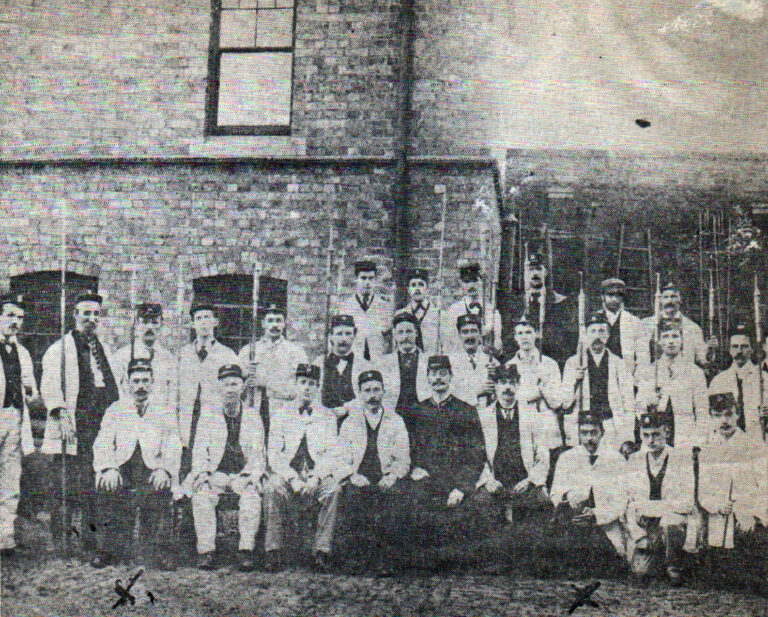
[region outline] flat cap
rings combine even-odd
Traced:
[[[430,282],[429,281],[429,273],[427,269],[419,268],[408,270],[407,275],[407,282],[416,279],[422,280],[426,283]]]
[[[239,377],[240,379],[244,379],[244,375],[241,367],[237,364],[224,364],[219,368],[218,373],[218,379],[223,379],[227,377]]]
[[[362,272],[378,272],[378,268],[376,263],[372,260],[359,260],[354,263],[354,272],[356,276]]]
[[[77,295],[75,301],[75,305],[76,305],[82,302],[95,302],[101,305],[103,302],[102,296],[91,290],[84,290]]]
[[[450,360],[447,355],[433,355],[428,358],[427,366],[427,370],[435,370],[446,369],[450,371],[452,370]]]
[[[490,377],[494,382],[503,381],[511,381],[517,383],[520,381],[520,375],[516,364],[511,363],[507,365],[498,365],[490,372]]]
[[[318,381],[320,378],[320,367],[312,364],[304,363],[298,363],[296,370],[296,377],[304,377]]]
[[[0,298],[0,310],[6,305],[10,304],[14,305],[23,310],[27,310],[28,306],[23,295],[21,294],[16,294],[10,293],[5,295]]]
[[[456,323],[457,327],[457,330],[461,330],[464,326],[469,325],[475,325],[479,328],[483,327],[482,326],[482,320],[480,316],[471,314],[463,314],[458,316]]]
[[[528,254],[528,265],[536,267],[542,266],[546,266],[547,264],[545,257],[542,254],[535,252]]]
[[[607,325],[608,321],[606,316],[604,312],[600,311],[597,311],[590,314],[587,320],[586,325],[587,326],[598,324],[599,325],[603,324]]]
[[[599,425],[602,427],[603,419],[601,415],[594,410],[583,410],[578,413],[578,425],[587,424]]]
[[[131,376],[130,375],[134,372],[141,371],[145,371],[152,372],[153,370],[151,362],[148,358],[135,358],[130,360],[127,367],[127,375]]]
[[[713,413],[722,412],[736,407],[737,403],[735,398],[732,392],[722,392],[722,393],[709,394],[709,400],[710,412]]]
[[[368,370],[361,372],[358,378],[358,386],[361,387],[365,383],[372,381],[379,381],[383,386],[383,377],[380,371],[376,370]]]
[[[479,263],[474,262],[463,266],[459,268],[459,277],[461,281],[466,282],[473,282],[479,280],[481,277],[481,271]]]
[[[161,317],[163,313],[162,306],[158,303],[140,303],[136,305],[136,316],[140,319],[157,319]]]
[[[216,307],[213,303],[207,302],[196,302],[191,305],[190,310],[190,316],[194,317],[195,313],[202,311],[211,311],[215,316],[217,313]]]
[[[609,278],[602,281],[601,286],[601,292],[604,294],[618,294],[623,296],[626,289],[626,285],[624,281],[618,278]]]
[[[331,318],[331,322],[330,326],[332,330],[335,327],[340,326],[355,327],[355,324],[353,316],[346,314],[339,314],[335,315]]]
[[[642,414],[639,420],[639,425],[641,429],[649,429],[658,428],[666,425],[664,418],[660,413],[656,412],[654,407],[654,409]]]
[[[417,329],[421,326],[420,325],[419,321],[411,312],[406,310],[407,311],[401,311],[395,314],[392,321],[393,328],[397,326],[399,323],[406,322],[412,323]]]

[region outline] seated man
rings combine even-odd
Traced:
[[[175,418],[157,403],[148,403],[153,384],[152,364],[146,359],[133,359],[127,367],[128,397],[112,404],[106,411],[94,444],[93,468],[96,473],[98,552],[91,565],[99,569],[122,557],[128,560],[132,542],[135,511],[139,507],[141,528],[148,530],[147,539],[160,550],[154,550],[160,567],[172,567],[172,563],[164,561],[163,556],[169,553],[172,496],[170,487],[177,484],[182,449]],[[161,524],[166,524],[165,536],[161,535]]]
[[[411,435],[413,469],[410,477],[417,483],[413,486],[415,499],[414,510],[418,512],[418,521],[427,524],[418,526],[418,533],[414,533],[414,539],[429,544],[439,544],[441,540],[456,541],[469,531],[469,526],[477,521],[483,507],[477,503],[475,487],[486,460],[482,430],[476,409],[451,394],[451,364],[447,355],[435,355],[428,359],[427,378],[433,395],[420,403],[413,424],[414,429]]]
[[[244,406],[241,400],[245,381],[241,367],[237,364],[224,364],[217,373],[222,405],[219,409],[209,408],[203,409],[193,450],[190,477],[192,485],[192,510],[197,541],[198,565],[202,570],[215,568],[216,509],[220,494],[229,491],[239,496],[238,520],[239,542],[239,569],[244,572],[254,568],[252,553],[260,520],[262,479],[265,474],[265,446],[264,431],[259,409]]]
[[[618,451],[602,442],[604,432],[601,418],[605,416],[605,410],[594,409],[579,414],[578,424],[580,444],[562,453],[557,461],[551,492],[551,498],[557,514],[571,520],[578,526],[598,526],[611,543],[619,556],[624,557],[626,553],[624,534],[624,516],[627,500],[623,480],[626,462]]]
[[[712,431],[708,442],[701,448],[699,474],[699,501],[707,516],[708,546],[730,549],[734,548],[735,532],[747,533],[753,531],[758,522],[765,526],[768,522],[768,504],[766,500],[766,470],[768,451],[762,442],[752,440],[737,425],[736,401],[731,392],[710,395],[710,410],[716,430]]]
[[[268,446],[268,462],[272,471],[265,490],[265,508],[266,522],[265,547],[268,570],[275,571],[280,568],[280,552],[283,546],[283,531],[290,503],[297,502],[319,508],[313,549],[316,567],[322,571],[327,569],[336,519],[340,489],[333,476],[337,440],[335,415],[315,400],[319,389],[320,367],[303,363],[298,365],[295,376],[297,399],[273,413]]]
[[[487,460],[478,484],[491,494],[498,496],[503,504],[505,519],[512,524],[524,511],[539,510],[550,505],[545,485],[550,467],[550,450],[560,445],[556,432],[546,425],[551,421],[549,415],[540,414],[518,404],[517,394],[520,383],[520,375],[515,364],[497,367],[493,373],[496,401],[493,405],[478,410],[483,431]]]
[[[354,527],[373,525],[373,535],[381,540],[405,540],[400,528],[399,517],[407,514],[402,497],[405,489],[405,479],[410,469],[409,437],[403,419],[391,409],[382,407],[384,392],[382,374],[376,370],[368,370],[360,374],[358,382],[360,392],[359,399],[345,406],[349,413],[340,428],[337,478],[339,482],[347,479],[349,485],[344,490],[344,502],[349,505],[350,515],[360,515],[365,519],[355,523]]]
[[[687,547],[694,549],[698,524],[695,516],[693,459],[690,451],[679,450],[667,445],[667,428],[663,417],[652,408],[640,417],[641,450],[630,456],[627,465],[626,486],[629,500],[627,506],[628,556],[633,574],[644,577],[648,575],[659,549],[664,549],[664,561],[667,576],[672,584],[680,584],[682,550],[687,537]]]

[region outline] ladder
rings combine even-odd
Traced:
[[[635,243],[628,243],[626,224],[622,221],[620,229],[619,247],[615,275],[626,283],[625,306],[628,311],[640,317],[652,314],[655,291],[654,286],[654,264],[651,232],[650,227],[646,229],[645,234],[635,234],[629,239]],[[644,239],[644,244],[638,243],[638,236]]]

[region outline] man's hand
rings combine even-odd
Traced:
[[[113,468],[104,471],[100,477],[96,488],[101,488],[110,491],[116,490],[118,486],[122,484],[122,479],[119,470]]]
[[[67,441],[72,441],[76,435],[74,423],[72,418],[66,408],[59,408],[58,410],[59,414],[60,426],[62,437]]]
[[[527,477],[525,479],[517,483],[513,490],[514,493],[522,493],[529,489],[532,483]]]
[[[306,483],[297,476],[289,479],[289,484],[291,488],[294,493],[301,493],[304,488]]]
[[[304,484],[301,490],[301,495],[308,495],[314,493],[318,489],[320,482],[319,477],[315,476],[310,476]]]
[[[209,483],[210,477],[210,472],[203,472],[197,476],[194,481],[192,487],[195,492],[199,491],[205,484]]]
[[[383,476],[378,483],[378,487],[383,490],[387,490],[393,487],[396,481],[397,481],[397,477],[392,473],[388,473]]]
[[[361,488],[365,487],[370,486],[370,481],[364,476],[358,473],[354,473],[349,479],[351,484],[356,487]]]
[[[499,481],[494,478],[490,478],[485,484],[486,489],[489,493],[494,494],[498,492],[503,488],[503,484]]]
[[[733,511],[733,502],[730,501],[720,506],[718,510],[718,513],[724,516],[729,516]]]
[[[582,366],[577,366],[575,369],[576,385],[577,387],[579,382],[583,381],[584,378],[586,374],[586,367]]]
[[[635,451],[635,444],[630,441],[625,441],[620,448],[620,452],[625,459],[628,459],[631,454]]]
[[[414,481],[419,481],[429,477],[429,473],[424,469],[420,467],[415,467],[411,473],[411,479]]]
[[[464,493],[457,489],[453,489],[449,494],[447,500],[447,507],[454,507],[458,505],[462,502],[464,497]]]
[[[332,408],[330,411],[333,413],[336,418],[341,418],[347,415],[348,413],[347,409],[343,406],[339,406],[339,407]]]
[[[755,516],[747,516],[746,521],[737,520],[736,523],[740,530],[745,533],[751,533],[755,530],[756,522]]]
[[[576,525],[585,526],[590,525],[595,523],[596,517],[593,509],[589,507],[585,507],[581,509],[581,513],[573,517],[572,522]]]
[[[162,469],[155,469],[149,477],[149,481],[152,485],[155,490],[158,491],[165,489],[170,488],[171,484],[171,476],[166,470]]]

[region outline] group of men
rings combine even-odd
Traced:
[[[478,519],[493,525],[513,525],[528,512],[554,512],[552,520],[599,529],[637,574],[645,574],[658,557],[671,581],[680,581],[683,552],[699,550],[705,528],[709,546],[731,548],[741,535],[768,523],[768,452],[763,441],[766,369],[753,363],[754,341],[743,325],[729,333],[730,366],[707,383],[704,370],[711,367],[718,341],[705,341],[700,327],[681,313],[681,292],[673,282],[662,288],[659,314],[640,320],[623,308],[624,282],[610,278],[601,284],[602,309],[590,315],[580,333],[575,316],[563,314],[564,298],[549,288],[544,260],[532,254],[526,267],[526,288],[514,312],[512,340],[502,340],[501,316],[484,298],[480,268],[475,263],[459,269],[464,296],[444,311],[430,299],[427,271],[410,272],[407,305],[395,312],[378,294],[378,266],[369,260],[355,263],[355,294],[331,317],[326,352],[311,363],[304,348],[286,338],[286,308],[268,305],[260,311],[263,336],[237,353],[216,339],[217,307],[195,302],[190,309],[193,340],[173,355],[157,341],[163,317],[160,304],[138,305],[134,340],[111,355],[97,334],[103,299],[94,292],[78,295],[74,309],[74,329],[45,352],[39,395],[48,410],[42,452],[51,455],[51,531],[57,541],[71,529],[73,512],[81,513],[80,538],[97,568],[121,559],[131,547],[137,507],[141,534],[153,547],[162,567],[172,550],[175,509],[189,503],[200,568],[216,568],[217,505],[222,498],[238,501],[239,568],[253,569],[255,537],[264,518],[266,567],[277,570],[283,561],[285,527],[298,507],[317,512],[313,554],[317,568],[328,569],[340,503],[352,501],[364,524],[429,545],[461,540]],[[26,308],[22,298],[8,295],[0,303],[0,393],[3,403],[0,443],[0,549],[12,550],[22,454],[33,450],[27,404],[39,397],[29,354],[18,341]],[[419,513],[392,521],[388,514]]]

